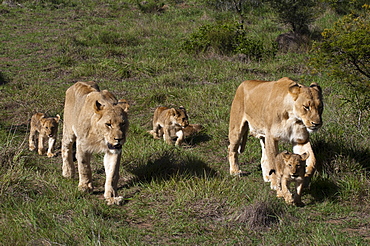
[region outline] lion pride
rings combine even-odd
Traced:
[[[276,81],[267,81],[251,80],[243,82],[237,89],[230,111],[229,136],[228,156],[230,167],[230,174],[235,175],[240,175],[241,171],[239,167],[238,154],[243,152],[245,148],[248,132],[253,136],[260,139],[262,150],[261,166],[264,181],[269,183],[270,179],[269,173],[274,167],[275,158],[278,152],[278,141],[290,142],[293,146],[293,152],[297,154],[309,153],[309,157],[306,162],[306,172],[305,176],[309,179],[314,174],[316,160],[309,139],[309,133],[318,130],[322,124],[322,116],[323,108],[322,93],[321,89],[317,83],[312,83],[309,87],[299,84],[288,78],[284,77]]]
[[[108,204],[119,204],[124,199],[117,194],[117,185],[119,178],[119,170],[122,147],[126,140],[126,134],[129,125],[127,113],[128,105],[125,100],[118,101],[113,94],[106,90],[100,91],[98,85],[94,82],[78,82],[71,86],[66,92],[64,111],[63,138],[62,141],[63,177],[73,177],[75,173],[75,167],[73,161],[73,144],[76,143],[76,158],[78,163],[79,181],[79,187],[81,190],[91,192],[93,189],[90,161],[92,154],[97,152],[104,153],[104,165],[106,177],[104,197]]]

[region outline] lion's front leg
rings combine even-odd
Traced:
[[[182,143],[184,139],[184,134],[183,130],[180,130],[176,132],[177,139],[175,145],[177,146],[181,146]]]
[[[163,137],[166,143],[170,145],[174,145],[174,141],[173,143],[171,136],[171,131],[170,126],[165,126],[164,129],[164,133]]]
[[[120,151],[115,151],[113,152],[107,152],[104,157],[104,164],[106,176],[105,188],[104,197],[106,200],[108,205],[112,205],[114,204],[119,205],[123,202],[123,197],[118,195],[117,193],[119,176],[119,169],[120,165],[121,153]]]
[[[289,189],[290,181],[289,181],[285,178],[283,176],[281,184],[282,192],[284,198],[286,202],[286,203],[290,204],[294,204],[292,203],[294,202],[292,194]]]
[[[305,177],[310,178],[312,177],[316,169],[316,159],[311,146],[310,142],[308,142],[304,144],[295,144],[293,147],[293,151],[295,154],[299,154],[308,153],[309,155],[308,159],[306,161],[306,170]]]
[[[48,141],[48,147],[47,156],[49,157],[53,157],[56,155],[52,153],[52,151],[54,147],[55,141],[56,143],[56,138],[54,138],[50,137]]]
[[[278,152],[278,143],[271,137],[266,136],[265,138],[261,137],[260,140],[261,147],[262,151],[261,165],[263,178],[265,182],[269,182],[271,181],[270,172],[275,169],[275,159]]]
[[[160,139],[162,137],[161,134],[162,136],[161,131],[161,126],[158,124],[153,124],[153,130],[151,131],[151,135],[152,134],[154,139]]]
[[[84,150],[84,149],[79,142],[80,141],[77,141],[76,146],[76,156],[78,164],[79,178],[79,186],[78,184],[79,189],[83,191],[84,192],[92,192],[93,188],[92,179],[92,173],[90,164],[91,154]]]
[[[297,180],[295,184],[296,188],[296,194],[294,196],[294,203],[298,206],[304,205],[301,200],[302,193],[303,187],[303,182],[304,184],[303,179],[298,179],[300,180]]]
[[[75,168],[73,160],[73,149],[74,137],[73,139],[68,137],[66,132],[64,132],[62,141],[61,152],[63,162],[62,169],[62,176],[68,178],[73,178],[75,174]]]
[[[282,183],[282,179],[281,175],[278,175],[277,180],[277,185],[276,189],[277,193],[277,197],[284,197],[283,191],[282,190],[282,186],[281,181]]]
[[[46,150],[45,152],[44,144],[46,140],[46,136],[42,135],[44,134],[39,134],[38,145],[38,154],[41,155],[45,154]]]
[[[36,139],[36,131],[31,127],[29,139],[29,149],[30,151],[34,151],[36,148],[35,137]]]

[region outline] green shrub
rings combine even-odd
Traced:
[[[247,31],[243,29],[241,25],[237,23],[230,23],[226,24],[210,24],[202,26],[195,32],[190,35],[190,37],[183,42],[182,49],[188,52],[193,53],[207,52],[212,51],[219,54],[224,55],[242,54],[251,59],[259,59],[270,56],[274,56],[276,52],[276,48],[272,45],[272,48],[267,48],[260,39],[248,37]]]
[[[370,104],[370,47],[370,5],[364,5],[365,12],[358,15],[352,14],[345,16],[336,23],[332,29],[327,29],[322,33],[323,41],[314,44],[313,49],[313,55],[311,58],[311,65],[317,72],[321,72],[329,75],[334,80],[345,84],[347,88],[346,93],[344,96],[347,102],[351,102],[356,106],[360,113],[363,111],[368,111]]]

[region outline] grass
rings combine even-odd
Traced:
[[[0,8],[1,35],[0,69],[0,245],[260,245],[367,245],[370,239],[369,228],[369,123],[365,117],[360,126],[350,104],[343,104],[340,95],[347,89],[328,78],[310,74],[307,64],[308,53],[280,53],[274,58],[260,61],[244,60],[236,56],[224,56],[211,52],[194,55],[181,51],[181,43],[200,26],[226,19],[230,21],[239,19],[234,13],[216,11],[199,1],[166,1],[169,6],[164,12],[143,13],[135,1],[17,1],[22,5],[2,4]],[[241,168],[251,174],[241,178],[229,177],[227,157],[229,108],[237,86],[245,79],[260,79],[273,80],[287,76],[307,85],[316,80],[322,87],[325,101],[324,125],[320,131],[312,136],[312,143],[318,160],[319,170],[302,197],[307,206],[300,208],[287,206],[282,199],[278,199],[261,177],[259,142],[252,138],[248,139],[246,152],[240,156]],[[120,173],[119,192],[125,199],[123,206],[106,206],[103,197],[105,178],[101,155],[95,155],[92,161],[95,190],[93,194],[81,194],[77,188],[78,180],[64,179],[61,174],[60,142],[56,143],[59,156],[50,159],[28,151],[28,123],[32,114],[39,111],[63,116],[64,93],[67,88],[78,80],[96,80],[102,89],[107,89],[118,97],[127,99],[131,106],[129,136],[123,150]],[[151,129],[151,118],[155,107],[160,106],[186,106],[191,122],[204,125],[205,129],[201,134],[187,140],[183,149],[169,147],[162,141],[155,140],[145,132]],[[251,35],[262,35],[267,41],[288,30],[273,21],[273,13],[261,12],[259,16],[251,16],[246,19]],[[327,9],[314,25],[315,31],[330,27],[337,16]],[[281,149],[291,147],[281,144]]]

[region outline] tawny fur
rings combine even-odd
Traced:
[[[298,206],[303,205],[301,199],[304,180],[305,172],[306,161],[310,154],[304,153],[301,155],[295,154],[285,151],[284,151],[277,155],[275,162],[275,169],[270,171],[271,177],[271,188],[277,190],[277,197],[283,197],[288,204],[294,204]],[[290,185],[291,181],[295,183],[295,192],[291,193],[290,189]]]
[[[270,181],[269,171],[273,168],[275,157],[278,152],[278,141],[290,142],[293,146],[293,152],[299,154],[307,152],[310,156],[306,163],[306,175],[308,178],[312,176],[315,170],[316,160],[309,139],[309,132],[315,131],[321,127],[322,123],[322,118],[323,106],[321,89],[317,83],[313,83],[308,87],[297,83],[285,77],[277,81],[265,81],[251,80],[243,82],[237,89],[230,111],[229,136],[228,156],[230,167],[230,174],[235,175],[239,175],[241,171],[239,167],[238,154],[243,152],[245,148],[248,132],[255,137],[260,139],[262,150],[261,166],[263,178],[266,183]]]
[[[188,117],[186,111],[184,107],[180,107],[179,109],[164,107],[157,107],[154,113],[153,120],[153,129],[148,133],[152,134],[155,139],[160,139],[163,137],[165,142],[170,145],[182,146],[181,145],[184,139],[184,133],[183,129],[189,125],[188,121]],[[172,140],[174,133],[177,137],[175,142]]]
[[[45,155],[45,146],[47,141],[48,143],[47,157],[53,157],[56,155],[53,152],[54,147],[57,137],[58,128],[60,117],[58,114],[56,117],[48,117],[42,113],[35,113],[31,118],[30,125],[29,148],[30,151],[33,151],[37,149],[39,155]]]
[[[119,170],[122,148],[126,140],[126,135],[129,125],[127,113],[129,106],[126,100],[117,100],[114,95],[106,90],[100,91],[98,85],[94,82],[78,82],[71,86],[66,92],[66,96],[64,110],[64,118],[62,148],[63,168],[63,177],[73,177],[75,173],[75,167],[73,161],[73,143],[76,142],[76,158],[78,163],[79,181],[79,189],[90,192],[93,190],[90,162],[92,153],[104,153],[104,165],[106,176],[104,196],[108,204],[118,204],[122,202],[123,198],[117,195],[117,185],[119,178]]]

